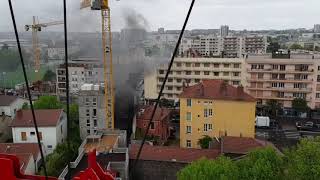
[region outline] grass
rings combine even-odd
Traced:
[[[3,72],[0,72],[0,87],[10,88],[14,88],[16,84],[24,83],[25,82],[23,74],[22,68],[18,68],[15,72],[6,72],[4,75]],[[37,78],[37,74],[33,69],[27,69],[27,73],[28,81],[31,82],[38,80]],[[41,70],[38,73],[40,73],[40,78],[41,80],[43,76],[48,69],[50,69],[49,67],[45,67],[43,66]]]

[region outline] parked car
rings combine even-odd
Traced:
[[[302,123],[298,121],[297,123],[296,121],[296,126],[297,130],[300,130],[302,127]]]
[[[270,118],[267,116],[257,116],[255,122],[255,126],[258,128],[269,128],[270,126]]]
[[[305,123],[304,126],[309,127],[313,127],[314,125],[314,123],[310,121],[309,121]]]

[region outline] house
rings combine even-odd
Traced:
[[[244,92],[242,86],[235,87],[226,83],[222,80],[204,80],[200,83],[189,87],[185,87],[183,91],[180,95],[180,147],[195,148],[199,148],[198,140],[205,136],[209,136],[215,139],[223,136],[246,137],[254,138],[255,134],[255,117],[256,103],[255,98]]]
[[[23,99],[16,96],[0,95],[0,115],[3,116],[8,116],[12,118],[14,118],[17,110],[21,109],[24,103],[28,102],[28,101]]]
[[[17,110],[21,109],[24,103],[27,102],[27,101],[21,98],[15,96],[1,95],[0,96],[0,142],[6,142],[7,140],[12,138],[11,130],[9,127],[10,124],[15,116]]]
[[[90,154],[94,153],[96,160],[95,160],[103,169],[108,170],[116,174],[116,179],[129,180],[129,154],[127,146],[127,136],[126,131],[122,130],[109,130],[100,131],[95,135],[88,135],[83,141],[78,150],[78,156],[75,161],[70,163],[71,166],[69,170],[67,165],[61,174],[60,173],[59,179],[66,179],[66,177],[73,177],[73,178],[86,170],[89,167],[93,164],[88,163],[88,159],[90,162]]]
[[[47,153],[48,154],[52,153],[55,148],[57,144],[62,143],[66,139],[67,129],[67,122],[66,115],[62,109],[48,109],[44,110],[35,110],[35,114],[37,122],[39,133],[40,139],[44,146]],[[11,124],[12,129],[13,143],[33,143],[37,142],[37,137],[35,131],[32,114],[31,110],[19,110],[16,116]]]
[[[17,156],[20,161],[20,167],[21,171],[25,174],[35,174],[40,166],[41,161],[41,157],[39,147],[37,143],[0,143],[0,154],[12,154]]]
[[[170,135],[169,130],[169,123],[171,111],[169,109],[162,107],[158,107],[156,110],[155,114],[148,133],[148,136],[152,136],[159,137],[160,142],[161,141],[166,141]],[[147,107],[141,109],[136,118],[137,123],[137,128],[138,128],[145,132],[145,131],[152,116],[152,111],[153,113],[154,106],[145,106]]]
[[[162,180],[164,179],[169,180],[173,180],[177,179],[176,175],[178,171],[182,169],[189,164],[194,161],[202,158],[213,159],[217,158],[220,154],[220,151],[216,149],[202,149],[184,148],[164,146],[153,146],[145,144],[141,152],[140,158],[134,173],[133,174],[133,179],[143,179]],[[131,171],[139,149],[139,145],[135,144],[131,144],[129,148],[130,166]]]

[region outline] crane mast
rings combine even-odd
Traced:
[[[111,22],[110,9],[108,0],[82,0],[80,5],[80,9],[84,8],[91,7],[91,10],[100,10],[101,12],[102,28],[102,42],[103,56],[104,78],[104,94],[105,102],[104,100],[105,106],[106,128],[109,129],[114,129],[114,106],[115,102],[114,97],[114,84],[113,73],[112,50],[112,41]]]

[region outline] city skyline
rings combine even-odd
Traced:
[[[193,13],[190,18],[190,22],[187,29],[219,29],[220,25],[227,24],[233,30],[253,30],[288,29],[303,28],[312,29],[314,24],[320,23],[317,18],[320,14],[317,8],[320,4],[320,2],[313,0],[302,1],[294,0],[293,1],[285,0],[277,1],[273,0],[265,2],[264,1],[242,0],[220,0],[213,2],[208,0],[196,1]],[[148,31],[154,31],[161,27],[168,29],[180,29],[188,8],[190,1],[177,0],[173,2],[166,0],[159,1],[153,0],[136,0],[135,2],[119,1],[110,1],[112,14],[112,29],[117,32],[128,25],[126,18],[131,17],[137,17],[137,23],[140,23]],[[36,6],[32,4],[13,2],[17,23],[20,31],[24,31],[24,24],[30,24],[33,15],[39,16],[39,22],[46,22],[62,20],[62,3],[51,0],[44,2],[35,0]],[[88,9],[79,10],[79,0],[70,0],[68,3],[68,27],[70,32],[94,32],[100,30],[100,25],[99,12],[94,12]],[[0,1],[0,32],[9,32],[13,30],[8,5],[6,1]],[[62,31],[63,25],[56,27],[50,27],[45,31]],[[300,14],[302,7],[309,10]]]

